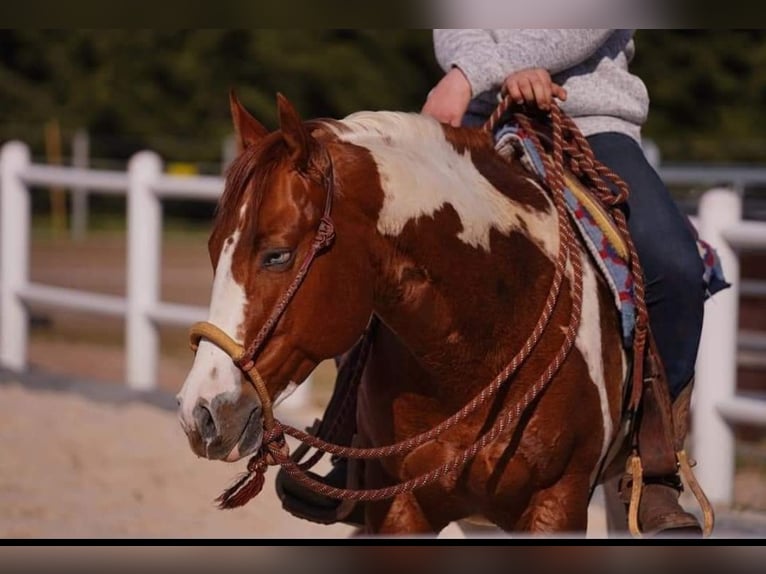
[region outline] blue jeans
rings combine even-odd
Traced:
[[[703,264],[697,248],[696,239],[687,217],[679,209],[660,177],[647,161],[639,144],[629,136],[619,133],[600,133],[587,138],[596,158],[620,176],[627,184],[631,191],[627,204],[628,226],[643,269],[650,326],[666,371],[671,397],[675,397],[693,376],[702,327],[705,296],[703,277]]]
[[[611,132],[593,135],[587,138],[596,158],[620,176],[631,190],[626,211],[628,226],[642,266],[645,280],[645,293],[650,326],[666,371],[671,398],[675,398],[693,376],[702,327],[705,290],[703,279],[703,263],[697,249],[696,240],[687,218],[679,209],[662,180],[647,161],[639,144],[627,135]],[[463,125],[476,127],[481,126],[494,109],[498,100],[486,93],[473,100],[463,120]]]

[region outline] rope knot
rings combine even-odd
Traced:
[[[261,448],[266,464],[272,466],[281,464],[289,458],[289,448],[287,444],[283,428],[279,421],[275,420],[273,426],[264,433],[263,440]]]
[[[335,229],[333,221],[327,216],[322,216],[314,241],[317,251],[323,250],[329,247],[333,243],[335,236]]]
[[[233,485],[224,491],[216,500],[220,509],[229,509],[242,506],[261,492],[265,481],[265,476],[268,466],[280,465],[289,459],[289,449],[285,438],[284,429],[278,421],[274,421],[273,426],[264,433],[261,446],[256,454],[248,461],[247,472],[240,476]]]
[[[234,362],[240,370],[246,373],[253,369],[255,365],[254,357],[250,355],[246,355],[234,360]]]

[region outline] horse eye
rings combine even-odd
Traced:
[[[272,267],[284,266],[290,262],[292,258],[292,252],[288,250],[274,250],[266,253],[263,258],[262,265],[267,268]]]

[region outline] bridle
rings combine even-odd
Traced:
[[[264,427],[267,433],[274,428],[273,405],[264,381],[255,367],[255,362],[273,331],[303,282],[316,258],[330,248],[335,238],[335,227],[331,217],[334,183],[334,173],[332,160],[328,151],[324,150],[323,170],[321,176],[325,191],[325,201],[323,213],[308,252],[291,283],[282,295],[266,321],[247,348],[243,347],[217,326],[207,321],[197,322],[190,328],[190,340],[192,349],[196,352],[201,339],[209,340],[229,355],[240,370],[248,376],[256,391],[262,406],[264,421]]]
[[[387,446],[368,448],[346,447],[329,443],[276,420],[273,414],[273,406],[264,381],[255,367],[256,360],[277,323],[294,297],[315,259],[332,245],[335,235],[331,214],[334,177],[332,160],[325,149],[326,169],[324,176],[326,194],[324,211],[310,249],[297,274],[250,345],[246,349],[216,326],[208,322],[199,322],[192,326],[190,334],[192,348],[196,349],[202,338],[207,339],[228,354],[240,370],[246,374],[255,388],[263,408],[264,432],[260,449],[249,461],[246,474],[218,498],[221,508],[232,508],[244,504],[259,492],[264,482],[264,474],[268,465],[280,464],[290,476],[315,491],[335,498],[357,500],[380,500],[417,489],[461,468],[483,448],[509,429],[541,394],[561,366],[573,346],[579,325],[582,299],[582,266],[578,256],[575,235],[564,208],[563,185],[558,177],[552,186],[554,203],[558,214],[560,243],[550,290],[538,321],[526,342],[501,372],[464,407],[428,431]],[[460,423],[494,397],[507,380],[524,364],[549,324],[563,285],[567,262],[573,267],[572,314],[562,344],[546,369],[514,405],[500,416],[494,425],[455,458],[429,472],[398,484],[383,488],[353,490],[337,488],[319,482],[305,474],[306,464],[296,464],[290,457],[285,441],[285,433],[322,451],[354,458],[370,459],[397,455],[407,452]],[[553,163],[548,161],[551,174],[555,172]]]

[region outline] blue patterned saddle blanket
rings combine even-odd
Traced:
[[[623,342],[626,349],[632,346],[636,315],[633,279],[630,270],[629,255],[611,220],[605,222],[604,209],[587,200],[581,202],[582,192],[575,187],[582,185],[568,178],[564,194],[569,213],[583,240],[614,295],[616,307],[620,310]],[[508,157],[516,154],[524,166],[542,182],[545,175],[544,165],[532,141],[521,128],[513,124],[507,124],[495,132],[495,146],[499,153]],[[725,280],[717,252],[709,244],[699,238],[695,229],[689,221],[697,242],[697,247],[704,266],[703,280],[707,298],[731,285]]]

